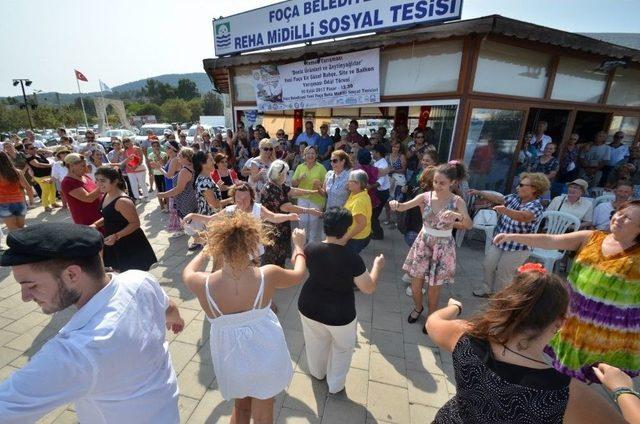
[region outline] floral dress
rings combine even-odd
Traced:
[[[450,235],[446,237],[437,237],[427,233],[424,228],[430,228],[436,230],[451,230],[453,222],[449,222],[442,218],[442,213],[447,210],[456,211],[456,206],[459,196],[452,195],[450,201],[436,214],[431,207],[432,192],[424,192],[423,226],[412,246],[403,265],[403,270],[413,277],[423,277],[430,286],[438,286],[444,284],[452,284],[454,280],[456,267],[456,258],[455,239]]]
[[[283,267],[286,260],[291,254],[291,239],[292,231],[290,221],[277,224],[264,224],[269,226],[271,235],[274,239],[274,243],[269,246],[265,246],[265,251],[262,257],[262,265],[269,264],[275,264]],[[270,181],[262,188],[261,195],[261,204],[270,211],[276,213],[282,213],[284,212],[280,209],[282,205],[290,202],[288,195],[291,188],[285,184],[279,186]]]
[[[205,195],[206,191],[213,190],[215,198],[219,200],[221,199],[221,192],[218,186],[213,181],[209,176],[198,176],[195,181],[195,185],[197,201],[197,213],[203,215],[209,216],[213,215],[216,211],[207,201]]]

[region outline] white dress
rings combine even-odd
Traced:
[[[264,289],[264,276],[260,269],[260,286],[252,309],[244,312],[224,315],[212,298],[209,289],[209,276],[206,281],[206,295],[210,306],[219,316],[215,318],[207,317],[211,325],[210,334],[210,347],[215,374],[222,397],[226,400],[250,397],[264,400],[275,396],[288,387],[293,375],[293,370],[289,353],[282,328],[277,317],[270,308],[270,303],[262,309],[258,308],[263,299]]]

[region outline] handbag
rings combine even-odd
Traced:
[[[473,226],[476,227],[496,226],[498,219],[497,214],[494,210],[486,209],[480,209],[475,215],[473,219]]]

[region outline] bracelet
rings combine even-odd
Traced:
[[[295,263],[297,259],[298,256],[302,256],[306,261],[306,255],[303,253],[298,253],[294,255],[293,260],[292,262]]]
[[[618,387],[612,391],[612,398],[617,405],[619,396],[623,395],[624,394],[631,394],[637,397],[638,398],[640,398],[640,393],[639,393],[634,390],[630,388],[624,387]]]

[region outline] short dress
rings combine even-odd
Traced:
[[[133,269],[136,270],[148,271],[152,265],[157,262],[157,258],[142,228],[138,228],[133,233],[121,238],[112,246],[104,246],[103,257],[105,266],[111,267],[117,271],[122,272]],[[129,221],[115,208],[115,203],[121,198],[129,199],[129,196],[120,196],[111,201],[109,204],[101,206],[101,211],[104,221],[105,237],[114,234],[129,225]],[[104,202],[104,195],[101,202]]]
[[[456,254],[455,241],[450,232],[452,228],[452,222],[446,222],[442,218],[442,213],[446,210],[457,211],[456,206],[459,196],[453,194],[450,200],[441,210],[436,213],[432,210],[431,205],[432,192],[423,193],[424,201],[424,208],[422,216],[423,225],[407,256],[402,269],[412,277],[423,277],[430,286],[438,286],[444,284],[453,284],[456,268]],[[435,236],[429,233],[430,229],[446,233],[450,234],[443,236]]]
[[[206,281],[206,295],[210,308],[219,315],[215,318],[206,317],[210,324],[210,348],[215,375],[222,397],[226,400],[250,397],[265,400],[275,396],[288,387],[293,375],[293,369],[283,330],[277,317],[270,308],[270,304],[258,309],[263,300],[264,288],[264,275],[260,269],[260,286],[252,309],[244,312],[224,315],[211,296],[209,286],[209,276]]]
[[[274,238],[274,243],[265,247],[265,251],[261,263],[262,265],[273,264],[283,267],[287,258],[291,255],[291,242],[292,230],[290,221],[277,224],[273,224],[269,223],[265,224],[269,229],[270,235]],[[275,184],[270,181],[263,187],[261,197],[263,206],[270,211],[276,213],[286,213],[281,210],[282,205],[290,202],[288,194],[291,189],[287,184],[279,185]]]
[[[192,174],[192,180],[187,184],[182,192],[178,194],[174,197],[174,206],[176,210],[178,215],[181,219],[190,213],[196,212],[198,207],[196,191],[192,183],[193,179],[193,172],[189,168],[183,167],[182,169],[186,170]],[[177,178],[176,176],[175,184],[177,184]]]

